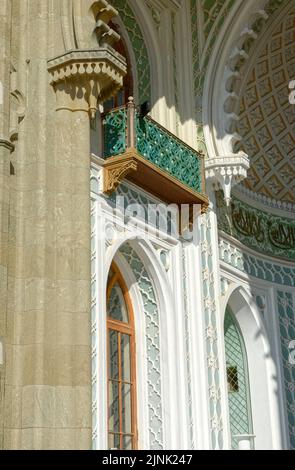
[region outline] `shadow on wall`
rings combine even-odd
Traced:
[[[270,449],[274,447],[281,447],[284,445],[280,436],[284,439],[286,431],[282,417],[282,396],[284,384],[281,381],[277,369],[280,358],[276,357],[275,352],[272,347],[264,323],[264,318],[252,297],[242,288],[237,287],[229,296],[227,302],[227,306],[232,312],[240,330],[244,342],[248,365],[250,397],[249,398],[249,406],[252,412],[253,430],[255,437],[255,449]],[[278,432],[274,431],[278,428]]]

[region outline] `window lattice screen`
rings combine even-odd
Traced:
[[[238,449],[238,442],[233,436],[241,434],[251,434],[252,432],[249,392],[249,385],[247,365],[246,355],[242,338],[234,317],[228,309],[225,316],[225,346],[227,373],[228,389],[229,411],[230,422],[232,441],[232,449]]]

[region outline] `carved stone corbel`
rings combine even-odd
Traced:
[[[211,183],[212,186],[215,191],[222,189],[224,194],[224,198],[227,206],[230,206],[232,188],[246,178],[250,165],[249,157],[245,153],[241,152],[238,154],[233,154],[226,157],[219,157],[208,159],[205,163],[206,180]]]
[[[107,47],[96,50],[81,50],[71,51],[63,55],[48,61],[48,70],[51,76],[51,84],[55,89],[57,97],[57,110],[62,109],[66,109],[72,111],[87,111],[93,119],[98,108],[98,104],[106,100],[115,94],[123,86],[123,78],[126,73],[126,61],[122,56],[111,48]]]

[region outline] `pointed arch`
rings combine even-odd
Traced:
[[[136,349],[134,316],[133,305],[124,279],[120,271],[115,262],[113,262],[108,276],[107,297],[107,330],[108,346],[107,350],[108,388],[108,436],[110,449],[116,448],[122,450],[136,450],[138,446],[137,437],[137,405],[136,382]]]
[[[93,329],[94,356],[92,373],[94,380],[93,397],[97,407],[93,412],[94,430],[94,448],[107,448],[107,374],[105,357],[107,348],[106,324],[107,320],[107,306],[101,295],[106,299],[107,287],[107,276],[114,261],[123,276],[133,306],[136,344],[136,359],[137,399],[140,404],[137,408],[138,436],[138,449],[160,450],[166,448],[175,448],[178,441],[179,413],[171,413],[171,409],[177,409],[177,378],[179,374],[177,356],[177,315],[167,274],[155,248],[150,241],[144,238],[126,235],[110,246],[106,252],[102,278],[99,284],[99,290],[100,294],[95,305],[95,315],[94,322],[97,327]],[[96,439],[96,433],[98,418],[100,423],[100,437]],[[99,382],[94,382],[98,374],[100,378]]]
[[[253,434],[249,376],[248,367],[247,353],[242,333],[236,320],[234,315],[229,307],[227,307],[224,322],[224,335],[225,345],[226,367],[228,390],[228,400],[229,416],[231,435],[231,445],[233,449],[238,449],[238,444],[237,435],[251,435]]]
[[[250,397],[252,410],[253,432],[255,436],[255,450],[272,449],[281,449],[284,445],[284,427],[278,394],[279,382],[276,363],[273,357],[267,332],[264,325],[263,319],[259,311],[251,294],[243,287],[234,283],[229,289],[223,300],[222,306],[223,320],[224,321],[227,309],[230,308],[238,325],[243,338],[247,354],[250,389]]]

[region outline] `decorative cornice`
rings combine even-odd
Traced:
[[[224,193],[224,198],[228,207],[231,200],[231,192],[232,188],[246,178],[250,165],[248,156],[244,153],[240,152],[239,154],[234,154],[224,157],[218,157],[209,159],[205,161],[205,166],[206,180],[211,182],[214,190],[222,189]]]
[[[282,201],[275,199],[269,197],[263,194],[254,192],[242,185],[238,186],[240,187],[235,188],[235,195],[241,197],[242,195],[245,199],[244,203],[245,202],[249,204],[253,203],[257,203],[260,207],[261,210],[273,212],[274,210],[279,211],[278,215],[294,218],[295,210],[295,204],[286,201]],[[283,213],[285,210],[286,214]]]
[[[222,232],[219,232],[219,242],[220,262],[233,268],[248,276],[252,276],[256,278],[276,284],[282,285],[290,287],[295,287],[295,275],[294,262],[292,263],[285,261],[280,262],[279,260],[256,252],[252,250],[230,236]]]
[[[244,246],[248,246],[257,252],[272,256],[277,258],[290,260],[295,259],[295,226],[294,219],[288,219],[270,214],[254,208],[235,198],[234,197],[230,207],[226,207],[222,199],[221,194],[216,193],[218,228],[224,232],[242,242]]]
[[[57,96],[57,110],[62,109],[67,109],[73,111],[88,111],[93,119],[97,109],[98,103],[106,100],[115,94],[123,86],[123,78],[127,71],[125,59],[118,53],[109,46],[95,50],[80,50],[70,51],[63,55],[55,58],[48,61],[48,70],[51,76],[51,84],[55,89]]]

